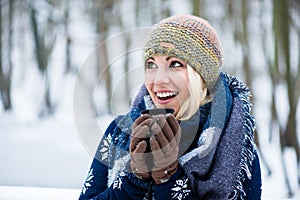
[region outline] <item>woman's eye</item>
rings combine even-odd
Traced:
[[[183,64],[177,61],[172,61],[170,65],[170,67],[174,68],[183,67]]]
[[[147,64],[146,62],[146,69],[150,69],[158,67],[152,62],[148,62]]]

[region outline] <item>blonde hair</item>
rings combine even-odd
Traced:
[[[184,101],[178,112],[176,116],[177,119],[182,121],[190,119],[197,111],[201,105],[202,105],[210,101],[210,96],[209,96],[206,84],[203,79],[198,72],[197,72],[189,65],[187,65],[187,72],[189,84],[188,83],[188,88],[190,96]]]

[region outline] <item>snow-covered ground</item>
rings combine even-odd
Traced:
[[[3,200],[71,200],[78,199],[79,194],[81,190],[75,189],[71,189],[51,188],[31,187],[16,187],[0,186],[0,199]]]

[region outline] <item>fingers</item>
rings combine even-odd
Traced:
[[[159,145],[159,148],[161,148],[167,145],[168,143],[169,145],[169,141],[168,140],[163,133],[159,125],[158,124],[154,124],[151,129],[152,132],[155,138]]]
[[[158,142],[155,138],[154,134],[153,136],[150,137],[150,145],[153,156],[155,160],[158,160],[163,159],[163,155],[164,155]]]
[[[160,146],[155,138],[155,136],[151,136],[150,139],[150,143],[152,152],[157,151],[160,149]]]
[[[151,136],[150,141],[150,147],[153,154],[157,154],[157,152],[161,152],[162,156],[164,155],[162,154],[168,154],[172,152],[173,151],[177,150],[177,146],[175,142],[175,140],[171,142],[168,141],[159,126],[160,125],[154,124],[151,129],[153,136]],[[152,143],[151,141],[152,139]],[[154,145],[156,146],[153,146]]]
[[[148,144],[145,140],[146,137],[147,139],[150,135],[149,128],[153,123],[153,119],[147,114],[145,114],[136,119],[136,120],[133,125],[133,128],[130,143],[130,148],[129,146],[130,151],[131,163],[130,161],[131,168],[133,172],[138,178],[143,179],[147,179],[151,176],[149,172],[149,167],[147,164],[147,159],[148,157],[146,153]]]
[[[133,129],[134,128],[139,125],[142,126],[146,124],[148,124],[144,122],[148,119],[152,120],[151,119],[151,118],[149,114],[144,114],[142,115],[138,118],[136,119],[133,125]],[[149,120],[148,121],[149,123]]]
[[[149,128],[153,123],[153,119],[147,114],[145,114],[136,119],[136,120],[133,125],[133,127],[130,144],[130,150],[131,152],[134,151],[138,143],[139,143],[146,138],[148,138],[150,135]]]
[[[147,145],[146,141],[141,141],[137,146],[133,153],[132,151],[131,154],[131,164],[130,162],[132,172],[139,178],[142,179],[148,179],[150,176],[149,169],[146,163],[145,164],[146,156],[144,152],[145,152]]]
[[[156,122],[159,125],[163,132],[165,136],[169,143],[170,142],[174,139],[174,134],[172,130],[166,120],[165,116],[161,115],[159,115],[158,117],[157,115]]]
[[[147,142],[144,140],[143,140],[137,144],[135,150],[132,152],[137,153],[142,153],[140,154],[144,153],[147,147]]]
[[[146,149],[147,145],[146,141],[140,141],[142,142],[138,143],[135,149],[132,153],[132,160],[134,161],[135,165],[137,165],[136,167],[140,168],[141,170],[145,164],[144,163],[145,156],[144,153]]]
[[[176,143],[178,145],[181,135],[180,126],[177,121],[174,115],[157,115],[153,120],[149,114],[144,114],[137,119],[134,123],[134,127],[132,132],[132,136],[130,146],[130,151],[134,151],[138,143],[139,143],[146,138],[150,137],[150,132],[154,135],[157,143],[157,149],[162,149],[166,153],[176,147]],[[152,152],[153,150],[152,146],[151,148]],[[155,121],[157,123],[154,123],[154,119]]]
[[[151,127],[151,131],[153,135],[153,136],[150,137],[150,146],[153,157],[156,167],[160,168],[164,166],[168,165],[177,159],[178,151],[178,143],[174,136],[174,134],[172,130],[164,117],[159,116],[155,119],[156,123]],[[165,128],[161,128],[162,125]]]
[[[177,160],[177,155],[178,148],[172,149],[171,150],[171,145],[169,145],[169,144],[162,148],[161,149],[159,143],[153,134],[150,139],[150,145],[153,157],[154,167],[153,166],[152,170],[160,170],[168,166],[172,163]]]
[[[177,120],[174,115],[167,115],[166,120],[168,123],[168,124],[172,130],[175,135],[177,134],[180,128],[180,126]]]
[[[151,127],[153,123],[153,119],[149,118],[145,120],[138,125],[134,125],[133,128],[132,133],[132,137],[135,137],[135,135],[141,128],[145,126],[150,127]]]
[[[149,137],[149,128],[148,126],[144,126],[142,127],[137,131],[133,131],[132,137],[130,141],[130,151],[133,152],[136,148],[138,144],[146,138]]]
[[[176,142],[178,146],[181,136],[181,128],[177,120],[174,115],[170,114],[169,113],[166,117],[162,115],[157,116],[155,119],[156,123],[160,126],[164,135],[167,139],[169,143],[171,143]],[[175,141],[174,139],[175,137]]]

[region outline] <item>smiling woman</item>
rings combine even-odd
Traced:
[[[253,116],[251,114],[250,91],[242,82],[220,71],[223,59],[221,45],[215,32],[208,22],[201,18],[189,15],[172,16],[163,20],[154,26],[149,38],[146,42],[144,55],[145,67],[145,82],[138,93],[130,111],[125,115],[121,115],[114,119],[107,129],[100,143],[80,196],[80,199],[209,199],[261,199],[261,177],[259,160],[253,137],[255,125]],[[148,110],[148,105],[154,105],[152,109]]]

